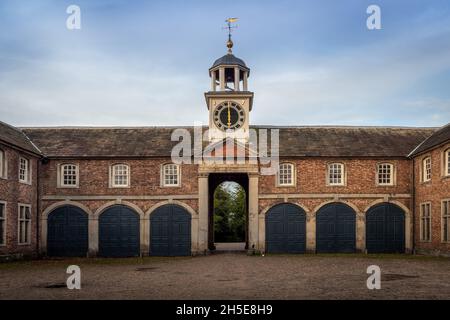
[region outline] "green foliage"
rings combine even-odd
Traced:
[[[246,218],[246,197],[245,190],[240,185],[236,184],[223,183],[217,187],[214,196],[214,220],[215,242],[245,242]]]

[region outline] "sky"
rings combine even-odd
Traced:
[[[227,32],[223,29],[227,17],[239,17],[238,26],[233,35],[234,54],[245,61],[250,68],[249,89],[256,94],[250,118],[252,124],[289,126],[312,125],[400,126],[442,126],[450,121],[450,0],[318,0],[314,1],[284,0],[190,0],[136,1],[120,0],[0,0],[0,120],[18,126],[165,126],[192,125],[199,122],[206,124],[209,117],[203,93],[210,89],[208,70],[215,60],[226,53]],[[67,7],[74,4],[81,8],[81,30],[71,30],[66,27]],[[372,3],[381,8],[381,30],[367,30],[366,21],[369,16],[366,11]]]

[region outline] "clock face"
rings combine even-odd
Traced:
[[[222,103],[215,108],[214,113],[214,122],[217,127],[222,130],[234,129],[238,129],[242,127],[245,121],[245,111],[238,103],[230,101]]]

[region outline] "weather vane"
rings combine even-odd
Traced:
[[[224,21],[227,23],[227,27],[223,28],[228,30],[228,43],[227,41],[228,53],[230,54],[232,53],[233,43],[231,39],[231,36],[232,30],[238,27],[237,25],[232,25],[232,23],[234,23],[238,21],[238,18],[228,18],[228,19]]]

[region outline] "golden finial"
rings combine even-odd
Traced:
[[[227,42],[228,54],[232,54],[233,42],[231,39],[231,37],[232,29],[237,28],[237,25],[233,26],[231,24],[239,20],[237,19],[239,18],[229,18],[225,21],[227,24],[226,30],[227,28],[228,30],[228,40]]]

